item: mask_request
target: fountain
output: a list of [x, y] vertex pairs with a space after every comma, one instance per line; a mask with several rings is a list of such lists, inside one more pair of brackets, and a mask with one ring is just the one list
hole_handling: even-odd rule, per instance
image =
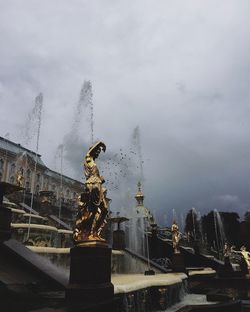
[[[70, 128], [69, 132], [64, 135], [62, 143], [64, 147], [63, 150], [64, 168], [63, 168], [67, 175], [74, 177], [76, 180], [80, 180], [82, 178], [80, 174], [79, 165], [82, 155], [82, 150], [87, 153], [88, 146], [94, 142], [94, 106], [92, 98], [93, 97], [91, 81], [85, 80], [82, 85], [80, 91], [79, 97], [76, 103], [74, 108], [73, 117]], [[57, 150], [56, 156], [60, 156], [60, 146]], [[81, 133], [85, 133], [84, 137]]]
[[[33, 181], [31, 197], [30, 207], [32, 210], [33, 206], [35, 189], [36, 174], [38, 158], [38, 153], [40, 136], [41, 122], [42, 111], [43, 105], [43, 96], [41, 92], [35, 99], [35, 105], [32, 111], [28, 116], [29, 121], [33, 121], [31, 122], [37, 121], [36, 130], [36, 140], [35, 165], [33, 173], [33, 177], [32, 181]], [[26, 132], [27, 144], [31, 139], [31, 134], [30, 136], [31, 131], [30, 127], [26, 127]], [[29, 239], [30, 232], [30, 228], [29, 226], [28, 231], [27, 238]], [[31, 209], [30, 212], [29, 224], [30, 226], [31, 218]], [[31, 123], [27, 123], [28, 126]]]
[[225, 243], [225, 236], [223, 224], [220, 214], [216, 209], [213, 210], [214, 216], [214, 223], [216, 239], [216, 245], [219, 259], [222, 259], [223, 255], [223, 251]]
[[138, 156], [138, 160], [139, 174], [139, 180], [142, 181], [143, 184], [145, 179], [144, 175], [143, 164], [144, 163], [142, 154], [141, 141], [140, 129], [138, 125], [134, 130], [133, 133], [133, 145], [135, 146], [136, 152]]
[[[61, 307], [71, 307], [76, 303], [80, 307], [95, 303], [101, 307], [104, 300], [113, 301], [114, 295], [119, 306], [128, 311], [155, 310], [169, 310], [172, 305], [178, 303], [171, 311], [177, 311], [178, 307], [183, 309], [192, 299], [194, 304], [194, 296], [185, 297], [183, 305], [178, 304], [182, 299], [186, 289], [187, 275], [182, 273], [174, 273], [164, 270], [149, 259], [149, 235], [157, 236], [157, 227], [155, 223], [151, 224], [153, 229], [149, 231], [150, 222], [146, 223], [145, 212], [150, 221], [152, 216], [143, 204], [144, 196], [139, 183], [136, 196], [137, 204], [135, 216], [144, 216], [143, 231], [145, 238], [145, 256], [144, 260], [146, 270], [154, 269], [155, 275], [149, 276], [135, 272], [131, 274], [114, 274], [110, 277], [111, 270], [110, 251], [107, 243], [103, 237], [103, 231], [107, 214], [108, 200], [106, 196], [107, 192], [103, 185], [105, 181], [100, 175], [95, 162], [101, 151], [106, 149], [102, 142], [96, 142], [89, 150], [85, 158], [86, 181], [81, 198], [74, 231], [75, 247], [71, 248], [70, 284], [66, 288], [66, 302], [62, 300], [57, 304]], [[37, 240], [36, 246], [27, 246], [31, 250], [37, 251], [52, 248], [49, 238], [53, 240], [53, 234], [59, 233], [60, 230], [52, 227], [46, 229], [51, 231], [42, 241]], [[183, 251], [179, 243], [179, 227], [175, 221], [171, 227], [174, 254], [172, 259]], [[45, 218], [39, 215], [31, 214], [30, 231], [30, 241], [34, 238], [32, 230], [43, 223], [47, 227]], [[208, 270], [196, 270], [189, 268], [188, 272], [190, 281], [194, 283], [201, 280], [201, 276], [212, 275]], [[21, 212], [19, 218], [19, 229], [24, 230], [20, 224], [26, 224], [30, 214]], [[118, 216], [111, 219], [117, 226], [118, 230], [121, 231], [120, 224], [127, 219]], [[40, 196], [45, 202], [50, 200], [50, 194], [42, 192]], [[133, 255], [135, 261], [143, 260], [139, 256]], [[197, 303], [208, 303], [203, 299], [198, 298]], [[48, 247], [44, 246], [44, 241], [46, 237]], [[121, 251], [124, 246], [119, 246], [117, 252]], [[13, 225], [13, 230], [18, 229], [17, 225]], [[114, 303], [110, 303], [110, 312]], [[214, 310], [218, 306], [210, 305]], [[126, 247], [123, 252], [127, 255]], [[21, 247], [13, 245], [12, 248]], [[18, 207], [13, 206], [13, 211]], [[200, 305], [200, 309], [205, 308]], [[116, 307], [116, 312], [120, 309]]]

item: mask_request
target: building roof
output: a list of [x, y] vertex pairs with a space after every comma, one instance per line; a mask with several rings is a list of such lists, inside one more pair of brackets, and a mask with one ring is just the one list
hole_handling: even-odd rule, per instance
[[[32, 159], [35, 163], [37, 159], [37, 163], [46, 169], [45, 174], [50, 177], [54, 178], [56, 180], [60, 180], [61, 176], [61, 174], [48, 168], [44, 163], [41, 158], [41, 155], [34, 152], [33, 151], [26, 148], [20, 144], [15, 143], [7, 139], [0, 136], [0, 149], [5, 150], [6, 150], [17, 155], [19, 154], [25, 156], [23, 155], [28, 155], [29, 158], [33, 158]], [[70, 185], [79, 184], [83, 184], [83, 183], [79, 181], [64, 175], [62, 175], [64, 182], [68, 183]]]
[[26, 148], [20, 144], [15, 143], [7, 139], [0, 136], [0, 149], [5, 150], [12, 153], [17, 154], [17, 155], [22, 153], [23, 154], [24, 152], [34, 160], [35, 163], [36, 159], [37, 158], [38, 165], [39, 164], [44, 167], [46, 167], [41, 158], [41, 155], [34, 152]]
[[[55, 179], [56, 180], [60, 180], [61, 176], [61, 174], [57, 172], [50, 169], [47, 169], [45, 173], [46, 175]], [[76, 183], [80, 184], [84, 184], [83, 183], [79, 181], [69, 177], [62, 174], [62, 177], [65, 183], [66, 181], [67, 183], [72, 185]]]

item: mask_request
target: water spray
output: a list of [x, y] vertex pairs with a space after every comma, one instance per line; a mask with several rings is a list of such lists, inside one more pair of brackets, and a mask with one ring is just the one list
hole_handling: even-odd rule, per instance
[[34, 172], [33, 170], [32, 192], [30, 208], [29, 221], [27, 237], [27, 241], [28, 241], [30, 234], [31, 215], [32, 207], [33, 209], [34, 196], [35, 188], [36, 176], [38, 157], [39, 141], [40, 137], [41, 119], [43, 103], [43, 96], [41, 92], [35, 99], [35, 106], [32, 111], [32, 112], [35, 118], [36, 117], [38, 124], [36, 142], [35, 162]]

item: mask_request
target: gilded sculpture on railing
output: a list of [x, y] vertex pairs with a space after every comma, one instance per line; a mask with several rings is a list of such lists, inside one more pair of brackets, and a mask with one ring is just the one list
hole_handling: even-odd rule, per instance
[[24, 179], [23, 170], [24, 169], [20, 168], [17, 173], [16, 176], [16, 184], [21, 187], [25, 186], [24, 185]]
[[172, 237], [172, 241], [174, 252], [174, 253], [178, 253], [180, 252], [179, 247], [180, 235], [179, 228], [176, 222], [177, 221], [173, 221], [172, 228], [171, 226]]
[[78, 211], [73, 237], [76, 243], [78, 242], [91, 241], [105, 241], [101, 236], [101, 232], [106, 222], [106, 217], [108, 212], [108, 208], [107, 189], [103, 185], [105, 181], [103, 177], [99, 175], [99, 170], [95, 161], [98, 157], [101, 151], [105, 152], [106, 148], [105, 144], [100, 141], [95, 144], [89, 148], [84, 160], [84, 174], [86, 178], [86, 181], [84, 186], [84, 190], [79, 199]]

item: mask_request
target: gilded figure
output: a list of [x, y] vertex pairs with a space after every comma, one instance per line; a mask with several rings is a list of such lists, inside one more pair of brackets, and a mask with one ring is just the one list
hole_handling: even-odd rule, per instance
[[84, 173], [86, 180], [83, 192], [78, 199], [78, 211], [73, 237], [76, 242], [95, 240], [100, 241], [105, 241], [101, 236], [101, 232], [106, 222], [106, 217], [108, 212], [108, 208], [107, 189], [103, 185], [105, 182], [104, 178], [100, 175], [99, 170], [95, 161], [98, 157], [101, 151], [105, 152], [106, 148], [105, 144], [100, 141], [95, 144], [89, 148], [84, 160]]
[[23, 187], [24, 183], [23, 169], [21, 168], [20, 168], [17, 173], [16, 178], [16, 184], [21, 187]]
[[174, 252], [175, 253], [180, 253], [179, 247], [180, 235], [179, 228], [175, 220], [174, 220], [171, 228], [172, 236], [172, 241]]

